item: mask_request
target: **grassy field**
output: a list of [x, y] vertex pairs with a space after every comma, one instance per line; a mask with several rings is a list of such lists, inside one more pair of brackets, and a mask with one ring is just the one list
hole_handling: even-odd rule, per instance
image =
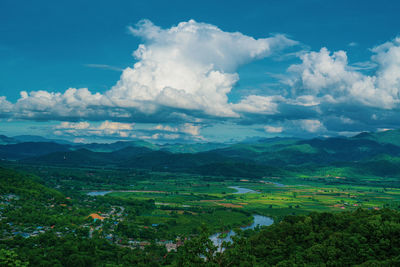
[[[400, 188], [387, 186], [393, 184], [398, 184], [398, 179], [388, 177], [382, 178], [363, 177], [362, 179], [343, 177], [338, 174], [325, 173], [321, 176], [314, 176], [299, 172], [291, 177], [266, 177], [257, 180], [199, 175], [180, 173], [158, 172], [151, 172], [123, 169], [39, 167], [25, 166], [22, 170], [36, 173], [49, 186], [57, 189], [72, 197], [84, 196], [87, 192], [101, 190], [112, 190], [111, 196], [136, 200], [154, 200], [156, 208], [151, 213], [138, 216], [133, 221], [140, 227], [156, 225], [160, 228], [164, 225], [168, 226], [166, 232], [178, 235], [194, 233], [205, 224], [211, 231], [219, 231], [249, 224], [252, 219], [252, 214], [258, 214], [272, 217], [275, 220], [280, 220], [283, 216], [291, 214], [304, 214], [314, 211], [329, 211], [338, 212], [363, 208], [367, 209], [400, 208]], [[230, 186], [237, 186], [257, 191], [254, 193], [238, 194]]]
[[[190, 233], [203, 224], [215, 230], [227, 229], [247, 224], [251, 221], [251, 214], [259, 214], [273, 217], [276, 221], [289, 214], [304, 214], [314, 211], [334, 211], [354, 210], [358, 208], [375, 209], [381, 209], [387, 207], [399, 209], [400, 205], [400, 188], [386, 188], [367, 186], [358, 186], [343, 184], [334, 184], [323, 182], [319, 180], [303, 180], [296, 178], [279, 179], [275, 178], [274, 183], [267, 181], [249, 181], [245, 179], [240, 180], [204, 181], [201, 177], [179, 176], [168, 176], [163, 179], [154, 179], [150, 181], [138, 181], [134, 186], [135, 192], [114, 192], [109, 195], [125, 198], [138, 199], [154, 199], [157, 207], [153, 213], [144, 217], [153, 224], [161, 224], [174, 220], [173, 226], [168, 230], [181, 234]], [[235, 189], [229, 188], [231, 186], [238, 186], [256, 191], [255, 193], [237, 194]]]

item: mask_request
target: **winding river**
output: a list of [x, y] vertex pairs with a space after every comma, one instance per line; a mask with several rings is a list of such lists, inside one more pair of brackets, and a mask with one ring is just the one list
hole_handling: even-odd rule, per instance
[[[231, 230], [222, 238], [220, 238], [221, 233], [217, 233], [210, 236], [210, 240], [212, 241], [215, 246], [217, 246], [220, 251], [222, 251], [225, 249], [221, 248], [223, 242], [231, 242], [232, 240], [232, 236], [236, 235], [236, 233], [232, 230]], [[269, 226], [273, 224], [273, 219], [269, 217], [258, 215], [253, 215], [254, 219], [254, 221], [251, 225], [243, 227], [241, 227], [242, 230], [253, 229], [258, 226]]]
[[[237, 234], [232, 230], [231, 230], [222, 237], [220, 237], [221, 233], [217, 233], [212, 235], [209, 237], [213, 244], [218, 247], [218, 249], [222, 252], [224, 249], [221, 247], [223, 242], [230, 242], [232, 241], [232, 237]], [[241, 227], [242, 230], [253, 229], [258, 226], [269, 226], [273, 224], [273, 219], [269, 217], [258, 215], [253, 215], [254, 220], [252, 224], [248, 226]], [[231, 186], [229, 187], [238, 191], [233, 194], [259, 193], [261, 193], [256, 191], [249, 189], [237, 186]], [[87, 195], [92, 196], [103, 196], [109, 193], [114, 192], [119, 192], [117, 191], [91, 191], [93, 192], [88, 192]]]

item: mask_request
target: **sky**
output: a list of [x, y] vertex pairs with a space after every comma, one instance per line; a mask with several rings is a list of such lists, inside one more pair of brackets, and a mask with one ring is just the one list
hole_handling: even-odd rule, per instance
[[91, 1], [40, 1], [2, 0], [0, 4], [0, 133], [9, 136], [30, 134], [79, 142], [109, 142], [117, 140], [145, 140], [155, 142], [234, 142], [256, 137], [284, 137], [351, 136], [363, 131], [378, 131], [400, 128], [400, 19], [400, 1], [289, 0], [247, 1]]

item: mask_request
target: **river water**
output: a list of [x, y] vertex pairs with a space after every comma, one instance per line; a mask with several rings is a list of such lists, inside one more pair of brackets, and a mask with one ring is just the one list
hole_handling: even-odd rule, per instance
[[238, 191], [233, 194], [238, 194], [253, 193], [260, 193], [251, 189], [241, 187], [237, 186], [229, 186], [228, 188], [234, 189]]
[[[253, 229], [257, 227], [258, 226], [269, 226], [273, 224], [273, 219], [269, 217], [258, 215], [253, 215], [254, 220], [252, 224], [248, 226], [242, 227], [241, 228], [242, 230]], [[218, 247], [221, 252], [225, 249], [221, 248], [223, 242], [230, 242], [232, 241], [232, 237], [237, 234], [232, 230], [231, 230], [222, 238], [218, 237], [222, 234], [221, 233], [217, 233], [210, 236], [210, 240], [214, 243], [214, 245]], [[234, 193], [236, 194], [255, 193], [260, 193], [258, 192], [250, 189], [244, 188], [237, 186], [232, 186], [228, 187], [237, 190], [238, 191]], [[93, 192], [88, 192], [87, 195], [92, 196], [102, 196], [115, 191], [91, 191]]]
[[[253, 229], [258, 226], [269, 226], [273, 224], [273, 219], [269, 217], [258, 215], [253, 215], [254, 219], [254, 221], [250, 226], [242, 227], [241, 228], [242, 230]], [[232, 237], [237, 234], [232, 230], [231, 229], [223, 238], [219, 238], [220, 234], [222, 233], [217, 233], [210, 236], [210, 240], [212, 241], [214, 245], [218, 247], [219, 251], [223, 251], [223, 247], [222, 249], [221, 246], [224, 241], [226, 242], [230, 242], [232, 241]]]
[[91, 192], [88, 192], [87, 195], [92, 196], [103, 196], [109, 193], [114, 192], [112, 191], [95, 191]]

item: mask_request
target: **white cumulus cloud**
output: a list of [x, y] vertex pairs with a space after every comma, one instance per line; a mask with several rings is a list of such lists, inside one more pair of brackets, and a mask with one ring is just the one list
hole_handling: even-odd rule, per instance
[[344, 102], [384, 109], [392, 109], [399, 105], [400, 81], [400, 37], [376, 47], [371, 51], [375, 54], [371, 58], [373, 62], [377, 64], [377, 72], [373, 75], [366, 75], [349, 66], [346, 51], [339, 51], [332, 53], [324, 48], [317, 52], [310, 52], [301, 56], [302, 63], [290, 66], [289, 70], [294, 76], [286, 82], [291, 86], [293, 94], [298, 95], [310, 95], [318, 97], [324, 102], [337, 103], [344, 103]]
[[[209, 123], [217, 123], [226, 120], [232, 123], [266, 125], [264, 131], [271, 133], [303, 131], [308, 134], [339, 132], [355, 132], [368, 129], [399, 127], [398, 111], [400, 107], [400, 37], [370, 49], [372, 56], [366, 61], [350, 64], [346, 51], [331, 51], [325, 48], [318, 50], [298, 53], [300, 63], [289, 66], [286, 74], [280, 74], [281, 83], [273, 88], [241, 91], [242, 98], [237, 100], [230, 93], [239, 80], [238, 68], [249, 62], [274, 55], [283, 49], [298, 43], [282, 35], [256, 39], [238, 32], [226, 32], [213, 25], [190, 20], [165, 29], [157, 26], [145, 19], [128, 30], [143, 41], [133, 53], [135, 63], [122, 71], [121, 77], [112, 88], [102, 93], [92, 92], [85, 88], [69, 88], [64, 93], [40, 90], [30, 92], [22, 91], [18, 100], [13, 104], [4, 97], [0, 97], [0, 118], [48, 121], [52, 120], [65, 121], [54, 128], [56, 134], [78, 137], [107, 135], [126, 138], [133, 137], [134, 122], [159, 124], [154, 128], [148, 129], [147, 134], [134, 132], [136, 137], [143, 138], [176, 140], [182, 138], [202, 139], [201, 127]], [[108, 67], [110, 66], [89, 64], [90, 67]]]
[[323, 124], [318, 120], [306, 119], [304, 120], [298, 120], [297, 122], [303, 130], [313, 133], [325, 130], [325, 128]]
[[278, 113], [278, 102], [281, 102], [285, 100], [283, 97], [277, 95], [273, 96], [267, 96], [249, 95], [242, 100], [238, 103], [233, 105], [235, 110], [239, 112], [247, 113], [270, 114], [274, 114]]
[[177, 126], [162, 125], [162, 124], [157, 125], [152, 129], [154, 130], [166, 132], [181, 133], [179, 134], [189, 135], [194, 137], [197, 139], [202, 140], [205, 138], [201, 136], [200, 131], [201, 127], [200, 125], [196, 125], [189, 123], [184, 123], [184, 124]]
[[91, 125], [87, 122], [79, 122], [75, 123], [69, 122], [62, 122], [61, 124], [56, 126], [55, 128], [58, 129], [78, 129], [76, 130], [88, 129], [90, 126]]
[[6, 97], [2, 96], [0, 98], [0, 117], [5, 116], [9, 116], [10, 112], [12, 112], [13, 106], [9, 101], [7, 101]]
[[41, 119], [45, 120], [58, 119], [84, 118], [100, 116], [105, 113], [104, 106], [109, 106], [109, 101], [103, 97], [100, 93], [93, 94], [86, 88], [77, 89], [75, 88], [70, 88], [63, 93], [58, 93], [43, 91], [33, 91], [29, 93], [23, 90], [20, 94], [21, 96], [15, 104], [13, 108], [14, 116], [18, 118], [29, 119]]
[[117, 105], [137, 108], [144, 112], [153, 113], [159, 105], [187, 110], [199, 110], [209, 115], [227, 117], [234, 117], [238, 116], [229, 104], [227, 95], [240, 77], [235, 71], [241, 65], [255, 59], [269, 56], [274, 52], [297, 43], [282, 35], [278, 35], [268, 38], [255, 39], [237, 32], [233, 33], [225, 32], [213, 25], [197, 22], [193, 20], [180, 23], [176, 26], [169, 29], [162, 29], [156, 26], [149, 21], [145, 20], [129, 30], [134, 34], [144, 39], [145, 43], [139, 46], [134, 55], [138, 61], [133, 67], [125, 69], [120, 80], [106, 95]]
[[125, 138], [130, 136], [133, 129], [134, 125], [133, 123], [127, 123], [113, 122], [106, 120], [97, 126], [93, 125], [88, 122], [78, 122], [74, 123], [70, 122], [64, 122], [54, 127], [54, 134], [59, 135], [82, 136], [108, 136], [113, 137], [111, 136], [121, 137]]
[[[189, 20], [167, 29], [163, 29], [144, 19], [134, 27], [129, 28], [130, 32], [144, 41], [133, 53], [136, 60], [134, 65], [123, 70], [119, 81], [109, 90], [103, 93], [92, 93], [86, 88], [70, 88], [63, 93], [42, 91], [21, 92], [21, 96], [15, 104], [10, 104], [0, 97], [0, 110], [12, 108], [14, 118], [38, 120], [61, 120], [65, 121], [88, 120], [96, 120], [137, 121], [141, 119], [147, 121], [159, 122], [170, 116], [174, 119], [188, 117], [195, 113], [197, 117], [207, 116], [220, 117], [239, 117], [228, 100], [228, 95], [240, 77], [236, 72], [238, 67], [253, 60], [270, 56], [276, 52], [298, 43], [287, 38], [283, 35], [276, 35], [266, 38], [256, 39], [238, 32], [226, 32], [213, 25]], [[106, 67], [103, 65], [92, 65], [90, 67]]]
[[268, 125], [264, 127], [265, 131], [269, 133], [279, 133], [283, 132], [283, 127], [268, 126]]

